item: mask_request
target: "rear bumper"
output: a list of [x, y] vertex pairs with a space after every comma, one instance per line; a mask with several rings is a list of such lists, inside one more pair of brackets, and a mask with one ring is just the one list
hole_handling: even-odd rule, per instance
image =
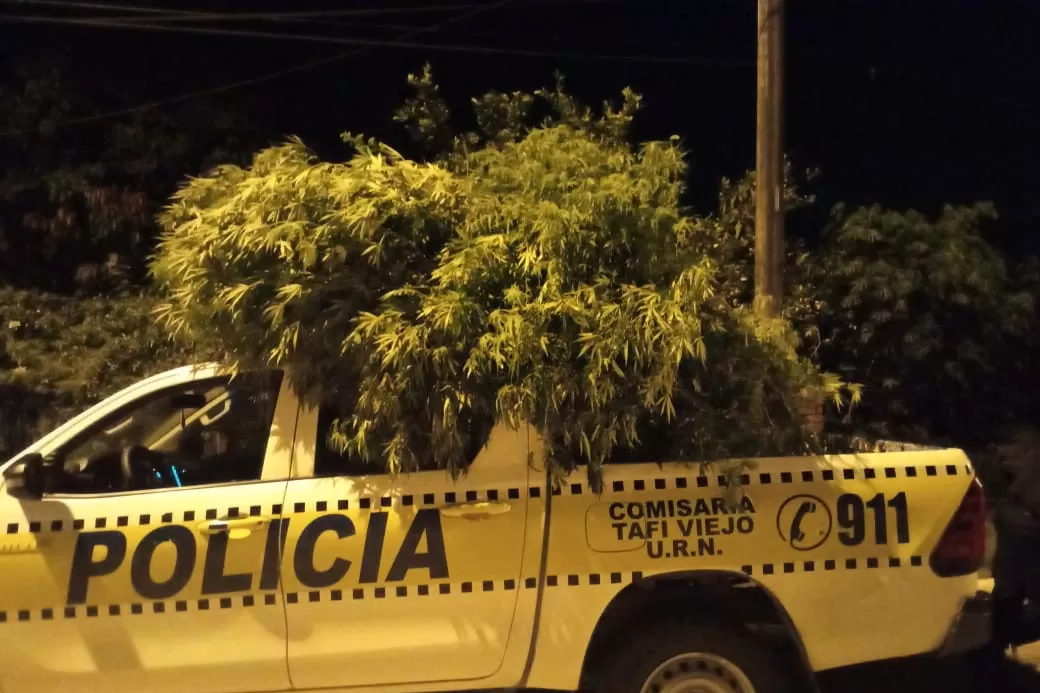
[[982, 649], [991, 643], [993, 635], [992, 623], [993, 619], [993, 605], [991, 595], [987, 592], [979, 590], [974, 597], [966, 599], [938, 651], [938, 656], [946, 656], [962, 654]]

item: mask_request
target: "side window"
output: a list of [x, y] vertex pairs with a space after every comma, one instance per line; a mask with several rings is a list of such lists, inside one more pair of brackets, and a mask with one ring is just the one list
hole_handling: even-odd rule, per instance
[[189, 486], [258, 480], [261, 474], [282, 376], [279, 370], [203, 380], [154, 393], [126, 406], [75, 437], [54, 456], [48, 480], [48, 493], [93, 493]]
[[341, 416], [337, 408], [327, 403], [322, 403], [319, 408], [316, 439], [314, 467], [314, 477], [344, 476], [359, 476], [383, 473], [383, 469], [374, 464], [367, 463], [363, 460], [347, 453], [341, 453], [329, 443], [333, 424]]

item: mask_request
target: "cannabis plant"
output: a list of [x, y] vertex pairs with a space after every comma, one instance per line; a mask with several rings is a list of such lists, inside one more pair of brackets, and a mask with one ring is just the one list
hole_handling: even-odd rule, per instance
[[158, 314], [163, 324], [188, 341], [214, 343], [236, 367], [286, 366], [299, 392], [334, 403], [341, 415], [331, 442], [338, 448], [391, 473], [432, 467], [463, 471], [495, 422], [532, 423], [549, 443], [548, 462], [563, 471], [584, 462], [595, 481], [603, 464], [624, 459], [695, 459], [803, 452], [809, 444], [794, 414], [794, 393], [813, 383], [838, 396], [839, 380], [816, 373], [796, 352], [797, 340], [787, 321], [760, 317], [732, 297], [713, 255], [704, 251], [704, 225], [681, 204], [688, 164], [678, 139], [632, 144], [627, 130], [641, 103], [628, 89], [619, 107], [606, 106], [598, 116], [565, 93], [562, 84], [530, 94], [488, 94], [474, 100], [478, 130], [459, 134], [450, 129], [451, 116], [428, 72], [409, 78], [416, 93], [395, 116], [427, 151], [425, 160], [411, 160], [385, 143], [345, 134], [355, 154], [345, 163], [320, 162], [297, 138], [258, 153], [249, 168], [226, 166], [191, 181], [176, 193], [161, 217], [163, 232], [151, 271], [168, 298]]

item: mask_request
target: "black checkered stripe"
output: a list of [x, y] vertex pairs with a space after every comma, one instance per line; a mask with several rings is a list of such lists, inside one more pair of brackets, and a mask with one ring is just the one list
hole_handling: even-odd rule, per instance
[[[388, 509], [395, 505], [407, 507], [439, 506], [463, 502], [518, 500], [523, 496], [536, 499], [543, 496], [541, 487], [533, 486], [526, 489], [518, 487], [457, 492], [406, 494], [396, 498], [392, 496], [365, 497], [352, 501], [345, 499], [296, 502], [289, 506], [282, 505], [212, 508], [202, 511], [189, 510], [176, 513], [168, 512], [160, 515], [144, 514], [136, 516], [100, 517], [91, 519], [55, 520], [49, 523], [7, 523], [6, 534], [54, 532], [161, 524], [264, 515], [267, 508], [273, 517], [312, 512]], [[972, 474], [971, 465], [939, 465], [874, 468], [808, 470], [793, 472], [742, 474], [735, 477], [737, 484], [742, 486], [828, 482], [839, 480], [866, 480], [968, 475]], [[716, 488], [730, 486], [730, 477], [723, 474], [712, 475], [701, 474], [690, 476], [662, 477], [628, 480], [615, 480], [605, 484], [605, 493], [619, 493]], [[581, 495], [592, 492], [586, 482], [575, 482], [553, 489], [552, 495]]]
[[[276, 593], [270, 592], [259, 595], [249, 594], [187, 600], [176, 600], [104, 605], [69, 606], [59, 609], [20, 610], [0, 613], [0, 623], [64, 619], [133, 616], [147, 613], [175, 615], [179, 613], [275, 606], [278, 602]], [[538, 577], [528, 577], [521, 580], [514, 579], [432, 583], [413, 585], [378, 586], [291, 592], [285, 594], [286, 604], [317, 603], [421, 597], [435, 598], [439, 596], [537, 589], [539, 585]], [[877, 568], [883, 565], [898, 567], [904, 564], [897, 558], [869, 558], [865, 559], [824, 560], [746, 565], [740, 571], [749, 576], [765, 576], [777, 574], [808, 573], [846, 569]], [[575, 574], [555, 574], [544, 576], [545, 588], [578, 588], [608, 585], [625, 585], [641, 581], [646, 577], [642, 571]], [[916, 567], [924, 565], [921, 556], [913, 556], [905, 564]]]
[[741, 567], [741, 572], [750, 576], [766, 576], [778, 574], [829, 572], [840, 570], [852, 571], [867, 569], [914, 567], [922, 567], [924, 563], [922, 556], [915, 555], [905, 559], [894, 557], [876, 558], [878, 557], [813, 560], [806, 560], [794, 562], [768, 563], [757, 565], [746, 565]]
[[[312, 512], [322, 513], [335, 511], [389, 509], [396, 503], [400, 506], [435, 506], [453, 504], [461, 501], [474, 502], [482, 500], [495, 501], [505, 498], [516, 500], [521, 498], [522, 488], [511, 488], [504, 491], [493, 489], [482, 491], [412, 494], [403, 495], [396, 499], [391, 496], [365, 497], [352, 501], [341, 499], [332, 501], [297, 502], [285, 507], [282, 503], [260, 506], [211, 508], [204, 511], [188, 510], [176, 513], [125, 515], [114, 518], [100, 517], [89, 520], [78, 518], [71, 521], [55, 520], [51, 522], [10, 523], [6, 524], [6, 535], [24, 533], [25, 529], [34, 534], [45, 532], [78, 531], [89, 529], [124, 528], [130, 526], [145, 526], [204, 520], [244, 518], [268, 513], [272, 516], [288, 516]], [[531, 487], [528, 491], [530, 497], [537, 498], [542, 495], [540, 487]]]
[[[59, 609], [20, 610], [9, 612], [0, 611], [0, 623], [110, 616], [140, 615], [145, 613], [166, 614], [270, 606], [278, 604], [276, 593], [271, 592], [260, 595], [250, 594], [188, 600], [176, 600], [106, 605], [69, 606]], [[293, 592], [285, 592], [285, 602], [289, 604], [330, 602], [417, 597], [427, 597], [537, 589], [539, 582], [538, 577], [528, 577], [521, 580], [514, 579], [432, 583], [412, 585], [377, 586]], [[643, 579], [643, 572], [635, 571], [585, 574], [549, 575], [544, 578], [546, 588], [629, 584]]]
[[[874, 468], [857, 468], [813, 470], [804, 470], [800, 472], [764, 472], [756, 474], [743, 473], [734, 477], [738, 486], [832, 482], [839, 480], [867, 480], [947, 476], [972, 475], [972, 466], [950, 464], [942, 466], [932, 465]], [[701, 474], [691, 477], [654, 478], [647, 480], [639, 479], [628, 481], [617, 480], [610, 482], [608, 490], [617, 493], [621, 492], [696, 488], [707, 488], [712, 486], [727, 487], [730, 483], [730, 476], [722, 474], [711, 476]], [[581, 484], [572, 484], [571, 493], [582, 494]]]
[[54, 620], [60, 618], [69, 619], [108, 616], [140, 615], [147, 613], [159, 614], [209, 611], [213, 610], [265, 606], [275, 606], [278, 602], [276, 594], [268, 593], [261, 595], [251, 594], [189, 600], [176, 600], [132, 603], [123, 605], [115, 604], [104, 606], [93, 605], [79, 606], [69, 606], [59, 609], [46, 608], [35, 610], [0, 611], [0, 623]]
[[[351, 600], [420, 597], [443, 595], [482, 593], [536, 589], [540, 583], [538, 577], [527, 577], [520, 581], [513, 579], [498, 580], [466, 581], [459, 583], [436, 583], [428, 584], [384, 586], [346, 590], [335, 590], [296, 592], [288, 592], [285, 596], [287, 603], [341, 601], [347, 599]], [[581, 574], [547, 575], [543, 581], [546, 588], [565, 587], [597, 586], [606, 584], [621, 585], [641, 581], [645, 575], [640, 571]]]

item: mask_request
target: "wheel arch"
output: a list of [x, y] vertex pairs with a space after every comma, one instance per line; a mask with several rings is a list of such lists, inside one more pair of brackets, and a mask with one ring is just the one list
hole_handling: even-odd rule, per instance
[[815, 684], [807, 652], [799, 632], [785, 607], [765, 585], [741, 572], [721, 570], [698, 570], [665, 573], [646, 577], [629, 585], [617, 593], [600, 615], [586, 650], [581, 669], [581, 688], [591, 689], [599, 662], [626, 639], [630, 639], [634, 630], [653, 626], [656, 622], [675, 618], [677, 614], [689, 615], [690, 619], [699, 623], [740, 628], [761, 632], [767, 637], [786, 642], [797, 662], [795, 675], [814, 690]]

